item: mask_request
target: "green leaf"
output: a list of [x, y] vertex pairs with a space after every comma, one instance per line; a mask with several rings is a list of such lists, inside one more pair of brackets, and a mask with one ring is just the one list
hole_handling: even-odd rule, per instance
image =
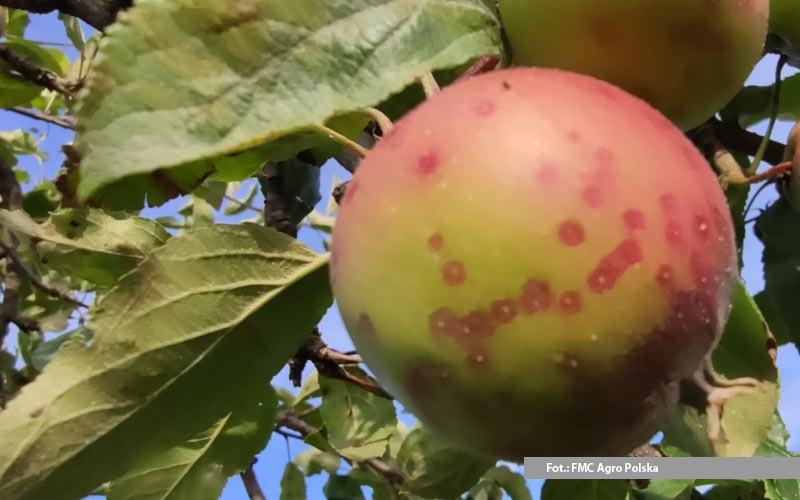
[[11, 212], [0, 209], [0, 222], [14, 233], [37, 240], [36, 250], [47, 267], [101, 286], [113, 286], [121, 276], [135, 267], [155, 248], [167, 241], [169, 234], [158, 224], [149, 220], [124, 214], [111, 214], [91, 209], [66, 209], [54, 213], [46, 223], [38, 224], [22, 211]]
[[293, 500], [306, 498], [306, 487], [305, 478], [298, 466], [291, 462], [287, 462], [280, 484], [281, 488], [280, 500]]
[[[33, 134], [24, 131], [20, 129], [15, 129], [17, 130], [0, 132], [0, 148], [4, 157], [8, 155], [31, 155], [35, 156], [39, 163], [43, 163], [48, 157], [39, 147], [39, 142]], [[10, 161], [12, 164], [16, 162]]]
[[239, 406], [214, 423], [210, 427], [183, 441], [167, 445], [136, 463], [121, 477], [113, 481], [107, 495], [108, 500], [164, 500], [171, 499], [214, 500], [218, 499], [229, 477], [246, 469], [251, 463], [255, 455], [264, 448], [273, 430], [277, 401], [272, 387], [259, 387], [255, 385], [251, 388], [259, 391], [244, 394]]
[[[721, 113], [723, 118], [737, 120], [741, 127], [749, 127], [761, 121], [769, 118], [771, 114], [771, 104], [773, 89], [773, 85], [765, 86], [749, 86], [744, 88]], [[781, 96], [778, 115], [778, 119], [795, 121], [800, 119], [800, 74], [783, 79], [781, 86]]]
[[[758, 379], [761, 383], [756, 393], [735, 396], [726, 403], [723, 414], [722, 422], [728, 442], [715, 452], [721, 456], [752, 456], [769, 432], [779, 396], [778, 385], [778, 375], [770, 345], [770, 334], [766, 323], [755, 302], [740, 281], [735, 288], [732, 299], [733, 308], [722, 338], [713, 355], [714, 366], [719, 373], [728, 378], [749, 377]], [[695, 456], [708, 456], [713, 454], [708, 443], [705, 416], [696, 409], [685, 405], [680, 405], [664, 428], [665, 444], [677, 447]]]
[[629, 482], [622, 480], [547, 480], [544, 484], [542, 489], [541, 500], [559, 500], [570, 499], [593, 500], [625, 500], [631, 488]]
[[752, 500], [758, 500], [763, 498], [763, 492], [761, 490], [761, 483], [750, 481], [725, 481], [717, 485], [711, 490], [703, 495], [706, 500], [729, 500], [733, 499]]
[[350, 477], [338, 475], [331, 475], [328, 481], [323, 488], [323, 492], [328, 500], [364, 500], [363, 492], [359, 483]]
[[503, 490], [498, 485], [493, 482], [482, 479], [472, 488], [471, 488], [466, 497], [467, 500], [503, 500]]
[[770, 325], [776, 324], [776, 329], [783, 337], [787, 337], [800, 348], [800, 311], [794, 298], [800, 285], [800, 216], [785, 200], [781, 199], [769, 208], [760, 216], [756, 225], [756, 233], [764, 244], [763, 262], [764, 266], [765, 289], [759, 297], [760, 302], [768, 304], [764, 310]]
[[658, 479], [656, 480], [650, 480], [647, 488], [640, 490], [633, 490], [634, 498], [641, 500], [671, 500], [675, 499], [686, 500], [690, 499], [690, 492], [694, 486], [694, 480]]
[[524, 478], [519, 474], [512, 471], [507, 466], [499, 466], [491, 469], [484, 474], [483, 479], [491, 482], [506, 491], [512, 500], [531, 500], [532, 498]]
[[85, 45], [85, 38], [78, 18], [63, 13], [59, 13], [58, 16], [64, 26], [66, 34], [73, 45], [78, 51], [82, 51]]
[[790, 436], [783, 421], [777, 411], [773, 417], [772, 425], [764, 441], [759, 448], [756, 454], [758, 456], [790, 457], [794, 456], [787, 448], [787, 444]]
[[408, 434], [397, 456], [397, 462], [407, 479], [402, 485], [403, 490], [426, 497], [440, 497], [449, 498], [459, 495], [474, 485], [487, 470], [494, 464], [494, 460], [486, 457], [478, 456], [443, 442], [420, 427]]
[[800, 480], [796, 479], [791, 480], [769, 480], [765, 481], [765, 498], [772, 500], [800, 500]]
[[293, 460], [294, 463], [304, 470], [306, 476], [312, 476], [325, 471], [331, 474], [335, 474], [339, 469], [341, 462], [341, 458], [337, 455], [333, 453], [314, 449], [310, 449], [298, 454]]
[[49, 181], [45, 181], [38, 184], [24, 194], [23, 203], [23, 210], [36, 219], [43, 219], [48, 217], [50, 213], [56, 211], [58, 207], [60, 199], [60, 195], [55, 185]]
[[[357, 386], [337, 380], [324, 377], [318, 379], [323, 398], [320, 410], [327, 433], [328, 442], [344, 457], [359, 461], [369, 458], [382, 456], [385, 452], [390, 438], [396, 427], [396, 414], [392, 401], [375, 395]], [[366, 377], [366, 373], [355, 367], [347, 367], [348, 371], [357, 376]]]
[[245, 224], [236, 226], [210, 226], [175, 237], [157, 249], [93, 305], [88, 326], [95, 334], [90, 346], [63, 350], [0, 414], [0, 433], [5, 439], [0, 451], [0, 498], [76, 498], [89, 493], [101, 483], [116, 478], [166, 443], [178, 443], [202, 432], [236, 407], [252, 386], [264, 387], [296, 350], [332, 302], [327, 275], [327, 256], [317, 255], [289, 237], [260, 226]]
[[62, 346], [69, 342], [75, 342], [79, 345], [84, 345], [90, 340], [91, 336], [90, 332], [84, 327], [81, 327], [76, 330], [61, 334], [49, 340], [40, 342], [30, 356], [32, 364], [37, 370], [42, 371], [46, 365], [52, 360]]
[[481, 0], [304, 0], [288, 3], [283, 0], [250, 0], [233, 8], [218, 2], [194, 0], [142, 0], [127, 12], [126, 21], [109, 26], [95, 68], [95, 74], [75, 111], [80, 125], [76, 143], [83, 159], [79, 195], [84, 200], [104, 186], [131, 176], [237, 153], [311, 127], [319, 127], [334, 116], [376, 104], [432, 69], [456, 66], [484, 54], [502, 52], [499, 20]]
[[29, 24], [29, 16], [27, 11], [18, 9], [7, 9], [7, 17], [6, 36], [10, 38], [13, 37], [21, 38], [24, 36], [26, 29]]

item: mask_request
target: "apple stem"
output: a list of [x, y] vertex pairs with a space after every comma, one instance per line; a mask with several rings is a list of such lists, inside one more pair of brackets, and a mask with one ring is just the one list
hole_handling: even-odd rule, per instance
[[365, 114], [369, 115], [372, 120], [376, 123], [378, 127], [381, 131], [383, 136], [384, 136], [392, 129], [394, 125], [390, 118], [377, 108], [371, 107], [367, 107], [362, 110]]
[[725, 434], [722, 418], [725, 404], [731, 399], [739, 395], [757, 393], [761, 383], [758, 379], [746, 377], [731, 379], [726, 379], [716, 372], [709, 356], [705, 362], [703, 367], [697, 371], [693, 378], [696, 385], [706, 393], [707, 438], [714, 453], [719, 456], [723, 450], [723, 446], [729, 442]]
[[368, 152], [368, 150], [359, 144], [340, 133], [326, 126], [314, 124], [309, 127], [310, 130], [317, 132], [323, 135], [349, 149], [362, 158], [364, 158]]
[[427, 72], [418, 78], [419, 83], [422, 85], [424, 92], [427, 98], [433, 97], [434, 95], [438, 94], [441, 90], [438, 83], [435, 78], [431, 72]]
[[777, 120], [780, 106], [781, 86], [782, 82], [781, 77], [783, 69], [787, 61], [786, 55], [782, 55], [779, 59], [776, 65], [775, 76], [775, 81], [772, 93], [770, 119], [766, 132], [753, 158], [752, 162], [745, 172], [749, 175], [754, 174], [763, 159], [770, 141], [773, 130]]

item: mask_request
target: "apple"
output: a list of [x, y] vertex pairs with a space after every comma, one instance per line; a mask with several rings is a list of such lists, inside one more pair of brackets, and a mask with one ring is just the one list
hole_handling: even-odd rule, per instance
[[788, 54], [795, 59], [800, 59], [800, 0], [771, 0], [770, 5], [769, 31], [781, 39], [779, 44], [781, 51]]
[[450, 86], [402, 118], [366, 156], [348, 188], [332, 235], [331, 280], [339, 310], [358, 350], [379, 381], [427, 426], [454, 444], [495, 457], [518, 459], [524, 456], [613, 456], [626, 453], [657, 433], [663, 415], [676, 403], [679, 381], [694, 375], [718, 339], [729, 312], [729, 293], [738, 273], [732, 224], [725, 199], [707, 162], [671, 122], [644, 102], [614, 86], [591, 77], [554, 69], [516, 68], [487, 74]]
[[722, 108], [739, 90], [761, 55], [766, 37], [770, 0], [498, 0], [503, 22], [511, 46], [513, 61], [517, 64], [560, 68], [597, 77], [619, 86], [651, 103], [684, 130], [697, 126]]

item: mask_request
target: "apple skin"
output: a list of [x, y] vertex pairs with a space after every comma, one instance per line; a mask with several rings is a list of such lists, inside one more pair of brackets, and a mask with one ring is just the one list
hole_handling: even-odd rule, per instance
[[499, 0], [499, 6], [515, 64], [554, 67], [594, 76], [612, 83], [646, 100], [685, 130], [698, 125], [722, 108], [739, 91], [761, 54], [766, 39], [769, 11], [769, 0]]
[[516, 68], [483, 75], [449, 87], [402, 118], [364, 159], [347, 190], [333, 233], [330, 277], [339, 309], [356, 347], [380, 382], [427, 426], [456, 445], [488, 455], [517, 460], [525, 456], [622, 456], [657, 433], [663, 414], [676, 402], [678, 381], [692, 375], [716, 343], [728, 316], [730, 291], [737, 274], [733, 230], [727, 205], [710, 167], [693, 145], [662, 115], [638, 98], [595, 78], [552, 69]]
[[771, 0], [770, 5], [770, 10], [769, 31], [780, 38], [782, 42], [781, 50], [796, 59], [800, 59], [800, 0]]

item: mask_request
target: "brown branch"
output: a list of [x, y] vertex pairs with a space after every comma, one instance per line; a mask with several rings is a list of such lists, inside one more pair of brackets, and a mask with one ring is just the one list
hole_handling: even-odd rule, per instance
[[[295, 414], [288, 410], [282, 410], [277, 413], [275, 431], [285, 428], [296, 432], [304, 437], [319, 431], [301, 419]], [[385, 478], [392, 484], [401, 484], [405, 479], [403, 473], [394, 466], [386, 461], [379, 458], [370, 458], [360, 462]], [[346, 461], [352, 465], [352, 460], [340, 455]], [[291, 438], [297, 436], [287, 435]]]
[[132, 0], [0, 0], [0, 6], [4, 6], [40, 14], [48, 13], [56, 10], [83, 20], [98, 30], [102, 30], [116, 19], [118, 12], [126, 9], [132, 5]]
[[36, 65], [26, 57], [13, 51], [7, 46], [0, 45], [0, 59], [4, 61], [9, 67], [23, 78], [35, 84], [57, 92], [68, 97], [71, 96], [74, 90], [74, 85], [51, 71]]
[[[11, 318], [18, 318], [21, 299], [20, 292], [22, 285], [22, 271], [18, 262], [8, 257], [6, 261], [5, 276], [3, 282], [3, 301], [0, 305], [0, 349], [9, 330], [9, 325], [13, 322]], [[22, 205], [22, 190], [11, 166], [0, 157], [0, 208], [8, 210], [20, 209]], [[15, 248], [18, 243], [15, 237], [9, 230], [2, 228], [0, 232], [0, 242], [7, 257], [11, 255], [7, 248]]]
[[[712, 118], [702, 125], [688, 133], [689, 137], [695, 140], [705, 133], [710, 133], [728, 149], [743, 153], [751, 156], [755, 155], [763, 139], [760, 135], [746, 130], [740, 127], [735, 123]], [[784, 160], [785, 145], [770, 139], [763, 160], [772, 165], [777, 165]]]
[[8, 111], [31, 118], [53, 124], [66, 129], [75, 129], [75, 123], [71, 118], [58, 116], [46, 113], [33, 109], [28, 109], [20, 107], [13, 107], [11, 108], [4, 108]]
[[251, 500], [265, 500], [266, 498], [260, 485], [252, 464], [248, 469], [240, 474], [240, 476], [243, 482], [248, 495]]
[[72, 297], [67, 293], [54, 288], [44, 283], [41, 278], [25, 267], [16, 249], [13, 245], [9, 245], [4, 241], [0, 241], [0, 246], [5, 252], [10, 261], [16, 265], [17, 272], [24, 275], [28, 278], [32, 285], [41, 290], [50, 296], [71, 304], [82, 307], [87, 308], [88, 305]]

